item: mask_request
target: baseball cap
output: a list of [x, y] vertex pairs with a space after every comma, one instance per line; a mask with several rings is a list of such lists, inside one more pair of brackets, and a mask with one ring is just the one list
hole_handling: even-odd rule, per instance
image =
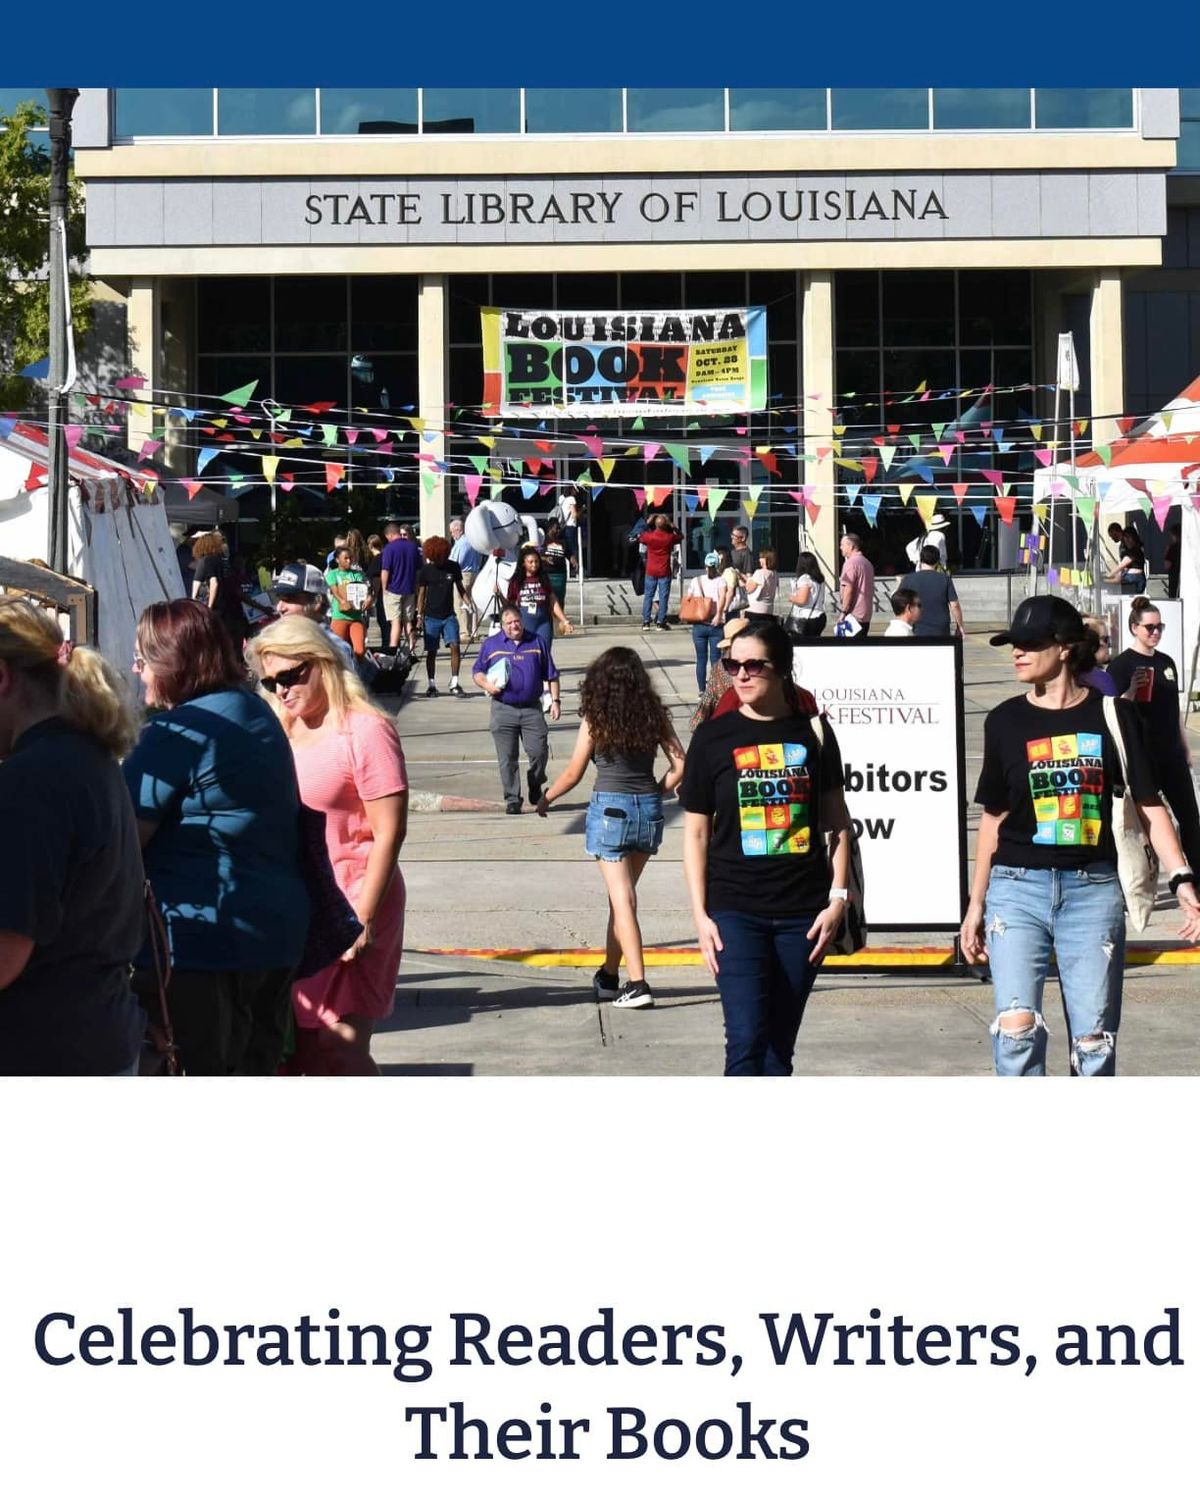
[[323, 574], [313, 565], [299, 562], [287, 564], [279, 570], [274, 579], [274, 592], [279, 596], [287, 598], [302, 595], [326, 595], [327, 588]]
[[1011, 623], [1005, 632], [991, 637], [990, 644], [994, 646], [1010, 645], [1033, 646], [1051, 641], [1066, 644], [1085, 640], [1086, 630], [1083, 619], [1078, 610], [1066, 600], [1052, 595], [1042, 595], [1023, 600], [1014, 612]]
[[706, 554], [704, 560], [705, 567], [717, 567], [720, 563], [719, 555], [714, 551]]

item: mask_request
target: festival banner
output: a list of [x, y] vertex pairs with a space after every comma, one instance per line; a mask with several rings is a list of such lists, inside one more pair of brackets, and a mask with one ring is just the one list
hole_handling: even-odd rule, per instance
[[762, 306], [681, 311], [583, 312], [483, 308], [484, 408], [491, 415], [525, 417], [612, 417], [658, 415], [743, 413], [765, 409], [767, 400], [767, 347], [766, 310]]

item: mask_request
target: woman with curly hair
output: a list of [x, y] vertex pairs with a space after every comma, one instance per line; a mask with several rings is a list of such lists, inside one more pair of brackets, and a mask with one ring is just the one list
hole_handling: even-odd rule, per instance
[[451, 673], [449, 691], [452, 696], [464, 696], [459, 682], [460, 660], [460, 631], [454, 603], [454, 590], [464, 603], [466, 598], [460, 564], [450, 560], [450, 542], [442, 536], [431, 536], [422, 543], [424, 563], [417, 573], [415, 625], [423, 627], [426, 657], [427, 682], [426, 697], [438, 696], [435, 682], [436, 660], [439, 643], [448, 645]]
[[293, 1071], [306, 1074], [373, 1075], [379, 1072], [369, 1052], [374, 1027], [391, 1013], [403, 942], [405, 887], [397, 862], [407, 829], [407, 780], [401, 743], [391, 720], [371, 704], [356, 673], [346, 665], [335, 645], [314, 621], [293, 614], [267, 627], [252, 641], [249, 656], [261, 689], [290, 741], [303, 804], [324, 814], [326, 844], [337, 882], [363, 926], [360, 936], [340, 958], [315, 974], [296, 981], [291, 994], [298, 1036]]
[[224, 624], [240, 651], [249, 635], [236, 574], [230, 559], [227, 538], [218, 530], [199, 535], [194, 541], [192, 554], [195, 565], [191, 597], [209, 608]]
[[[661, 844], [664, 824], [662, 798], [678, 785], [684, 772], [684, 752], [665, 709], [638, 655], [627, 647], [612, 647], [587, 668], [581, 687], [579, 732], [569, 764], [542, 797], [536, 810], [544, 818], [552, 804], [580, 783], [590, 760], [596, 763], [597, 775], [586, 823], [586, 851], [599, 862], [609, 903], [604, 962], [593, 978], [593, 993], [621, 1008], [638, 1009], [654, 1005], [654, 997], [645, 977], [641, 933], [637, 917], [636, 887], [645, 865]], [[654, 777], [654, 763], [660, 748], [671, 764], [660, 781]], [[622, 989], [618, 971], [623, 953], [629, 978]]]
[[136, 721], [126, 684], [97, 651], [70, 647], [51, 614], [10, 594], [0, 598], [0, 817], [4, 855], [0, 865], [0, 1075], [133, 1075], [146, 1021], [130, 987], [129, 968], [143, 937], [142, 863], [134, 816], [117, 763], [136, 738]]
[[563, 634], [573, 634], [573, 628], [556, 596], [542, 556], [536, 547], [530, 544], [521, 549], [514, 572], [508, 584], [506, 602], [517, 605], [521, 611], [524, 627], [527, 634], [540, 637], [552, 646], [555, 623], [559, 626]]

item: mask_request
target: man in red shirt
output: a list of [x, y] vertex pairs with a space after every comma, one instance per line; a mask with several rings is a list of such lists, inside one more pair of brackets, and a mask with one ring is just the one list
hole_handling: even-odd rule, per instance
[[656, 597], [658, 601], [657, 628], [661, 631], [669, 629], [666, 619], [671, 578], [671, 555], [674, 548], [683, 539], [665, 514], [657, 514], [638, 541], [646, 552], [646, 573], [643, 598], [643, 632], [651, 628], [652, 606]]

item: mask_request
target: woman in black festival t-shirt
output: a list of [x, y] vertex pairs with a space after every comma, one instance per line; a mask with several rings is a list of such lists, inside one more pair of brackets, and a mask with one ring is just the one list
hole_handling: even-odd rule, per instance
[[1178, 825], [1180, 841], [1187, 863], [1195, 870], [1200, 864], [1200, 816], [1191, 774], [1190, 752], [1179, 707], [1180, 684], [1175, 660], [1161, 650], [1165, 628], [1161, 612], [1149, 598], [1140, 595], [1132, 600], [1128, 622], [1135, 643], [1115, 657], [1108, 668], [1118, 693], [1130, 696], [1143, 726], [1158, 789], [1165, 799]]
[[[1047, 1030], [1042, 1015], [1043, 988], [1053, 947], [1071, 1039], [1071, 1070], [1078, 1076], [1114, 1075], [1124, 966], [1125, 920], [1113, 835], [1113, 785], [1122, 779], [1119, 753], [1106, 719], [1103, 697], [1077, 680], [1094, 665], [1098, 639], [1071, 604], [1052, 595], [1023, 600], [1007, 632], [992, 638], [992, 645], [1012, 645], [1015, 676], [1029, 691], [996, 707], [985, 721], [983, 764], [975, 800], [982, 806], [970, 903], [959, 936], [966, 961], [990, 960], [997, 1015], [992, 1029], [996, 1073], [1006, 1076], [1045, 1075]], [[1159, 802], [1154, 773], [1131, 705], [1110, 699], [1115, 706], [1126, 752], [1129, 788], [1186, 918], [1180, 935], [1200, 940], [1200, 902], [1169, 817]]]
[[[775, 619], [754, 619], [732, 640], [726, 665], [741, 705], [738, 710], [711, 718], [697, 728], [688, 751], [680, 797], [685, 810], [684, 865], [701, 952], [719, 987], [726, 1031], [726, 1074], [790, 1075], [796, 1037], [821, 958], [844, 918], [850, 851], [840, 754], [832, 729], [824, 724], [820, 738], [802, 707], [792, 676], [792, 642]], [[826, 834], [834, 834], [831, 862], [826, 853]]]

